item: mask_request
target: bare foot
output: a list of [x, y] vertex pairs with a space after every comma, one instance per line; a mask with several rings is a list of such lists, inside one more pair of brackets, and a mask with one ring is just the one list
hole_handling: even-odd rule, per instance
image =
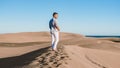
[[51, 50], [57, 52], [59, 50], [55, 49], [53, 49]]

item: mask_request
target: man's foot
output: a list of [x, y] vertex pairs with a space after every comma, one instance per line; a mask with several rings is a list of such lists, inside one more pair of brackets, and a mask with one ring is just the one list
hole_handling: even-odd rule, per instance
[[53, 49], [51, 50], [57, 52], [57, 49]]

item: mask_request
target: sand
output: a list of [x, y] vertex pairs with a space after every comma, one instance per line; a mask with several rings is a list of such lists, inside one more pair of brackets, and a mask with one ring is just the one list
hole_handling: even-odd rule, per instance
[[[52, 51], [50, 46], [50, 36], [49, 32], [22, 32], [24, 33], [19, 33], [1, 34], [0, 37], [0, 67], [3, 68], [120, 68], [120, 46], [119, 39], [115, 39], [115, 40], [115, 42], [113, 38], [111, 42], [111, 38], [103, 39], [92, 38], [88, 38], [82, 35], [78, 34], [68, 33], [62, 32], [60, 35], [60, 41], [58, 47], [58, 51], [56, 52]], [[117, 40], [117, 43], [116, 41]]]
[[120, 55], [119, 53], [117, 53], [106, 51], [94, 49], [84, 48], [76, 46], [65, 46], [65, 47], [67, 51], [67, 53], [71, 59], [72, 60], [68, 60], [69, 63], [67, 65], [68, 68], [75, 68], [73, 67], [78, 68], [119, 68], [120, 66], [120, 57], [119, 59]]

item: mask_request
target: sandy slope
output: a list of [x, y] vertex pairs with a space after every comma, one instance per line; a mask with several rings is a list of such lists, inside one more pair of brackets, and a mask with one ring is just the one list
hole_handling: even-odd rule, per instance
[[68, 54], [71, 59], [72, 60], [68, 60], [68, 64], [66, 66], [69, 68], [120, 68], [120, 59], [119, 56], [120, 58], [120, 53], [116, 53], [107, 51], [105, 51], [94, 49], [83, 48], [78, 46], [65, 46], [65, 48]]
[[102, 40], [104, 39], [88, 38], [84, 37], [83, 35], [68, 33], [61, 33], [60, 36], [60, 40], [58, 50], [60, 51], [56, 52], [53, 52], [49, 46], [50, 46], [50, 34], [47, 32], [23, 32], [25, 33], [20, 33], [2, 34], [0, 36], [0, 66], [3, 68], [46, 68], [50, 67], [53, 68], [120, 68], [120, 46], [119, 39], [117, 39], [117, 42], [114, 42], [108, 39]]
[[[4, 34], [0, 34], [0, 42], [3, 43], [19, 43], [32, 42], [49, 42], [51, 38], [50, 37], [50, 33], [48, 32], [23, 32], [21, 33], [14, 33]], [[70, 39], [76, 37], [81, 37], [79, 38], [84, 37], [82, 35], [69, 33], [60, 33], [60, 39], [61, 37], [60, 41], [61, 39], [64, 40]]]
[[34, 45], [36, 46], [32, 46], [18, 47], [0, 47], [0, 58], [10, 57], [15, 56], [17, 56], [28, 53], [28, 52], [32, 52], [32, 51], [36, 50], [47, 47], [46, 45], [41, 45], [43, 46], [39, 45]]

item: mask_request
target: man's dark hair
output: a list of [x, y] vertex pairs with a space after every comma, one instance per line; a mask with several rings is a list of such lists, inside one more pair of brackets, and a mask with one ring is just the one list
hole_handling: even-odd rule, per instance
[[55, 12], [54, 11], [53, 16], [59, 13]]

